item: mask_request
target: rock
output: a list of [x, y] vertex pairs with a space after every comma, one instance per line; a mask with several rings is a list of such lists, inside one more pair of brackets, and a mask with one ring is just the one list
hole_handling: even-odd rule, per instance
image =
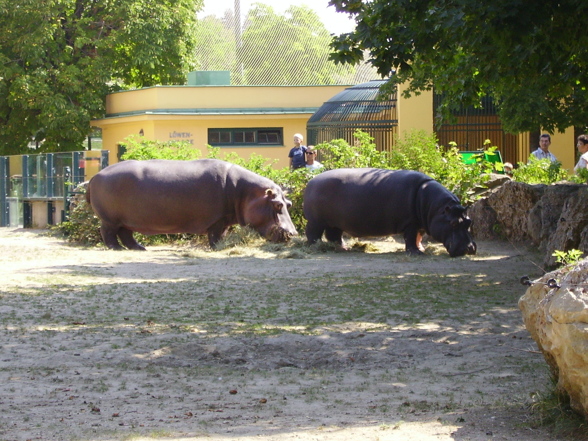
[[[555, 250], [568, 251], [572, 249], [579, 249], [584, 252], [588, 251], [588, 248], [581, 248], [581, 242], [582, 234], [588, 225], [588, 215], [585, 208], [588, 207], [588, 187], [584, 185], [580, 186], [563, 186], [570, 187], [571, 192], [561, 197], [564, 202], [557, 221], [555, 230], [547, 236], [546, 253], [543, 264], [545, 268], [553, 268], [556, 264], [555, 259], [552, 255]], [[554, 211], [557, 209], [554, 203]]]
[[530, 212], [528, 219], [528, 232], [534, 244], [545, 250], [547, 247], [547, 242], [551, 236], [555, 233], [566, 200], [580, 188], [578, 185], [552, 185], [550, 186], [544, 186], [541, 197]]
[[[540, 198], [545, 186], [533, 186], [510, 180], [491, 192], [488, 196], [477, 201], [468, 212], [473, 221], [473, 225], [477, 225], [474, 235], [476, 238], [491, 237], [497, 234], [510, 240], [517, 242], [528, 239], [528, 214]], [[496, 221], [492, 226], [488, 224], [495, 217]], [[475, 205], [483, 205], [479, 208]]]
[[[557, 391], [569, 395], [572, 408], [588, 418], [588, 273], [588, 260], [585, 259], [573, 268], [567, 267], [546, 274], [529, 287], [519, 301], [519, 306], [522, 312], [525, 326], [537, 344], [557, 381]], [[551, 289], [545, 284], [552, 278], [559, 282], [560, 287]]]
[[478, 240], [489, 240], [496, 239], [500, 237], [497, 226], [499, 226], [498, 216], [496, 212], [488, 203], [488, 198], [482, 198], [470, 207], [469, 207], [467, 212], [472, 221], [471, 231], [473, 236]]
[[588, 215], [585, 207], [588, 207], [588, 186], [580, 184], [531, 185], [513, 181], [506, 181], [500, 186], [491, 190], [488, 195], [480, 199], [467, 210], [472, 220], [472, 231], [474, 238], [481, 240], [494, 239], [501, 237], [513, 242], [530, 242], [544, 252], [543, 267], [547, 269], [554, 268], [556, 262], [552, 255], [555, 250], [566, 251], [576, 248], [588, 254]]

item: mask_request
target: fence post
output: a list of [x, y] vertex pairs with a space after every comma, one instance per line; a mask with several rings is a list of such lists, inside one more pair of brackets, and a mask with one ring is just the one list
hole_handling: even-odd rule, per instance
[[54, 196], [54, 186], [55, 182], [54, 175], [55, 177], [54, 171], [55, 173], [54, 166], [54, 154], [48, 153], [46, 158], [47, 168], [46, 172], [47, 174], [47, 181], [46, 198], [50, 198]]
[[7, 175], [8, 171], [8, 158], [1, 156], [0, 159], [0, 227], [8, 226], [9, 220], [8, 203], [7, 199], [8, 185], [8, 179]]
[[28, 165], [29, 159], [29, 155], [23, 155], [22, 158], [22, 184], [23, 198], [28, 198], [29, 196], [29, 170]]

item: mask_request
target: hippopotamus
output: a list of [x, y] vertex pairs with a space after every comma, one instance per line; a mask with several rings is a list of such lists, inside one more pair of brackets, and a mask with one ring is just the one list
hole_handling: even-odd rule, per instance
[[451, 257], [456, 257], [476, 253], [476, 245], [469, 232], [471, 222], [457, 197], [434, 179], [422, 173], [408, 170], [391, 170], [368, 168], [337, 169], [324, 172], [311, 179], [305, 189], [303, 207], [304, 215], [307, 220], [306, 234], [308, 242], [312, 244], [321, 239], [324, 232], [327, 240], [343, 245], [342, 236], [343, 231], [354, 237], [375, 237], [403, 233], [406, 252], [410, 254], [422, 254], [424, 248], [421, 243], [422, 237], [425, 232], [444, 245]]
[[190, 161], [164, 160], [124, 161], [108, 166], [93, 177], [88, 184], [86, 198], [101, 221], [100, 231], [106, 247], [113, 249], [121, 249], [117, 236], [127, 249], [144, 250], [143, 246], [137, 243], [132, 233], [137, 232], [148, 235], [156, 234], [179, 233], [207, 234], [209, 243], [212, 248], [225, 234], [232, 224], [248, 225], [272, 242], [284, 242], [297, 233], [287, 209], [292, 206], [280, 188], [272, 181], [240, 166], [216, 159], [203, 159]]

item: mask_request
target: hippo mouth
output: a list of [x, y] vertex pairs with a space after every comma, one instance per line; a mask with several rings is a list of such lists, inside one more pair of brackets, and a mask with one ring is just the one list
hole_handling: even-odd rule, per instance
[[460, 257], [466, 255], [475, 255], [477, 251], [477, 246], [473, 240], [470, 242], [466, 244], [468, 245], [456, 247], [450, 242], [445, 244], [445, 246], [451, 258], [452, 257]]
[[277, 225], [274, 225], [268, 230], [264, 236], [269, 241], [276, 243], [281, 243], [288, 242], [291, 238], [298, 234], [290, 232], [283, 228]]

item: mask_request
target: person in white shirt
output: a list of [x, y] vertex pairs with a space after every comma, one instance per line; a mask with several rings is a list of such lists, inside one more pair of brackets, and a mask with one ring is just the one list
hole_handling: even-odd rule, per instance
[[317, 153], [314, 149], [312, 145], [307, 147], [306, 156], [306, 164], [305, 166], [307, 170], [312, 170], [312, 171], [321, 169], [323, 166], [320, 162], [315, 160], [316, 154]]
[[579, 170], [588, 168], [588, 135], [583, 134], [583, 135], [578, 136], [577, 141], [577, 149], [581, 156], [578, 161], [574, 168], [575, 173], [577, 174]]
[[552, 162], [557, 162], [556, 157], [549, 151], [549, 147], [551, 143], [551, 138], [549, 134], [541, 134], [539, 142], [539, 148], [531, 153], [535, 157], [538, 159], [548, 159]]

